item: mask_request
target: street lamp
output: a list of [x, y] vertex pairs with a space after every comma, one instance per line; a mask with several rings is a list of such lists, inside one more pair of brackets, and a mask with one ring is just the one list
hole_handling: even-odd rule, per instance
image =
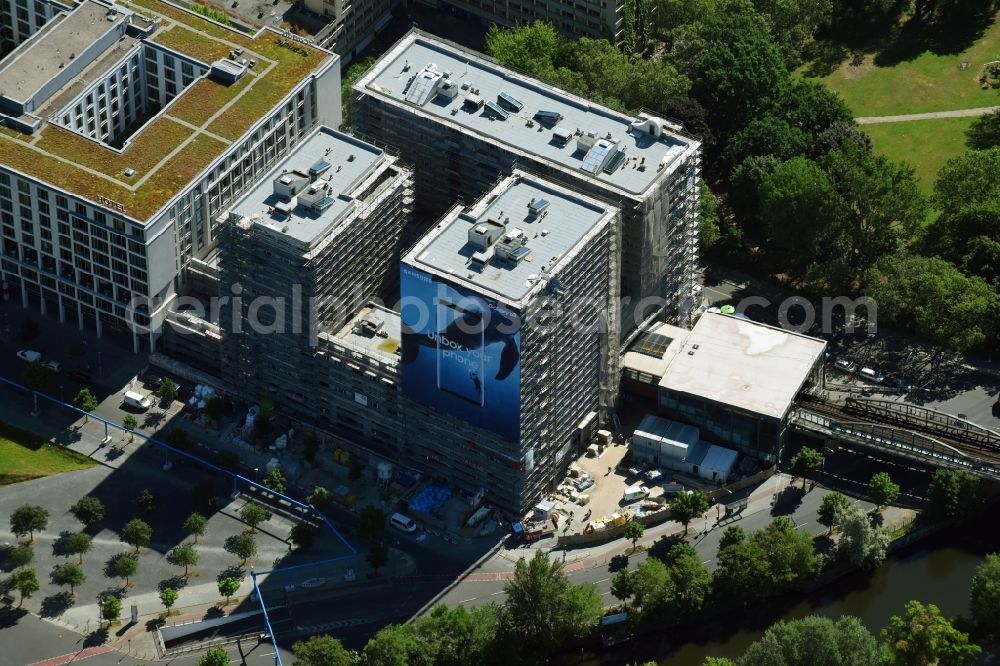
[[258, 483], [258, 474], [259, 470], [256, 466], [253, 471], [254, 471], [255, 477], [255, 483]]
[[64, 398], [63, 389], [64, 388], [63, 385], [61, 385], [59, 386], [60, 394], [60, 401], [64, 403], [65, 402]]

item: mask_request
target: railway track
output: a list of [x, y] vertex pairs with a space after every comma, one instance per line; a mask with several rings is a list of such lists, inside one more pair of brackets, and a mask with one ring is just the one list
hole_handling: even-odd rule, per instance
[[840, 404], [823, 400], [811, 395], [802, 394], [796, 398], [796, 405], [805, 410], [844, 423], [855, 423], [876, 426], [905, 429], [931, 438], [977, 460], [1000, 465], [1000, 451], [982, 447], [938, 431], [939, 430], [927, 431], [901, 419], [874, 419], [867, 415], [859, 414]]

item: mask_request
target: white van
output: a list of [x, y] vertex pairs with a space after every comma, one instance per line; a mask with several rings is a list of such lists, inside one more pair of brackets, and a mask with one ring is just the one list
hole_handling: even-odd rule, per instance
[[409, 517], [399, 513], [394, 513], [390, 519], [390, 524], [397, 529], [407, 533], [411, 533], [417, 530], [417, 524]]
[[860, 372], [861, 377], [867, 380], [881, 385], [884, 381], [884, 376], [873, 369], [868, 367], [863, 367]]
[[137, 392], [127, 391], [123, 397], [124, 404], [131, 407], [142, 410], [147, 410], [151, 405], [150, 400]]

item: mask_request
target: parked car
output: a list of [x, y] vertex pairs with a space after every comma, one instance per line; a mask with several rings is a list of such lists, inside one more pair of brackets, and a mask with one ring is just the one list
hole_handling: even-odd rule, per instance
[[648, 487], [641, 485], [636, 485], [625, 490], [623, 497], [624, 501], [631, 502], [648, 497], [650, 490]]
[[16, 353], [18, 358], [29, 363], [41, 362], [41, 353], [31, 350], [20, 350]]
[[356, 580], [356, 576], [354, 568], [348, 568], [344, 575], [344, 582], [352, 582]]
[[838, 358], [835, 362], [835, 367], [847, 373], [854, 374], [857, 370], [857, 365], [851, 361], [845, 358]]
[[579, 479], [574, 481], [575, 486], [578, 491], [583, 491], [595, 485], [594, 479], [589, 478]]
[[304, 589], [317, 588], [325, 584], [327, 579], [323, 578], [310, 578], [300, 583], [299, 587]]
[[653, 469], [648, 471], [645, 475], [648, 481], [653, 482], [657, 481], [659, 479], [663, 476], [662, 472], [658, 469]]
[[125, 391], [123, 398], [123, 403], [127, 406], [136, 409], [144, 411], [150, 408], [151, 402], [148, 398], [138, 393], [130, 391]]
[[877, 384], [882, 384], [885, 380], [885, 376], [873, 369], [868, 367], [865, 367], [860, 370], [860, 375], [862, 378]]
[[42, 366], [55, 373], [60, 373], [62, 367], [59, 361], [51, 360], [43, 363]]
[[89, 384], [91, 381], [91, 376], [87, 373], [83, 371], [79, 370], [75, 370], [67, 372], [67, 377], [72, 380], [81, 384]]

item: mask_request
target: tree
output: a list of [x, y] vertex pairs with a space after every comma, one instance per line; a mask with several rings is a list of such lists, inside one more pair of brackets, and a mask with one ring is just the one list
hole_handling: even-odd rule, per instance
[[966, 131], [966, 141], [969, 148], [980, 150], [985, 150], [991, 148], [1000, 146], [1000, 110], [996, 110], [991, 113], [981, 116], [973, 121], [969, 128]]
[[156, 392], [159, 397], [168, 404], [172, 403], [177, 396], [178, 392], [178, 386], [171, 378], [165, 377], [161, 382]]
[[856, 617], [845, 616], [837, 620], [814, 616], [809, 616], [792, 622], [780, 621], [770, 627], [763, 636], [752, 644], [739, 661], [740, 666], [799, 666], [806, 664], [813, 666], [883, 666], [882, 650], [876, 639]]
[[720, 549], [718, 555], [718, 564], [714, 581], [715, 591], [721, 598], [747, 602], [783, 592], [796, 583], [812, 578], [819, 571], [819, 559], [816, 555], [812, 539], [808, 534], [798, 531], [794, 523], [785, 516], [774, 519], [765, 529], [755, 532], [742, 540], [732, 541]]
[[179, 450], [189, 450], [193, 445], [190, 436], [182, 429], [178, 427], [174, 427], [165, 435], [164, 440], [168, 445]]
[[54, 567], [52, 578], [54, 583], [61, 586], [67, 585], [71, 587], [71, 591], [70, 596], [75, 596], [75, 587], [83, 584], [86, 580], [86, 576], [81, 566], [75, 563], [70, 562]]
[[133, 554], [125, 553], [121, 553], [112, 558], [109, 563], [110, 572], [113, 577], [122, 578], [125, 582], [124, 587], [128, 587], [130, 583], [129, 579], [137, 573], [138, 569], [138, 558]]
[[829, 528], [829, 533], [832, 533], [833, 528], [836, 523], [838, 512], [846, 509], [850, 506], [850, 502], [847, 497], [838, 492], [834, 491], [825, 495], [818, 510], [818, 523]]
[[731, 525], [725, 529], [720, 539], [719, 550], [731, 545], [742, 543], [746, 540], [746, 534], [744, 530], [737, 525]]
[[699, 180], [698, 227], [700, 251], [704, 254], [718, 242], [721, 236], [718, 199], [704, 180]]
[[142, 547], [148, 546], [151, 541], [152, 533], [152, 528], [145, 522], [137, 518], [128, 521], [122, 529], [121, 541], [134, 547], [137, 554]]
[[186, 534], [194, 536], [194, 543], [197, 543], [199, 537], [205, 534], [208, 522], [207, 518], [198, 512], [192, 512], [181, 526]]
[[174, 548], [169, 553], [167, 558], [169, 563], [178, 566], [184, 566], [184, 576], [189, 576], [189, 567], [198, 565], [199, 555], [197, 551], [194, 547], [187, 545], [182, 545]]
[[1000, 198], [1000, 147], [993, 147], [985, 150], [971, 150], [948, 160], [940, 170], [935, 185], [935, 193], [938, 205], [941, 210], [955, 210], [973, 204], [982, 203]]
[[298, 641], [293, 644], [292, 649], [295, 659], [295, 666], [352, 666], [358, 662], [355, 655], [344, 648], [340, 641], [328, 635], [313, 635], [306, 641]]
[[326, 511], [332, 505], [332, 494], [324, 487], [315, 485], [313, 493], [307, 497], [307, 502], [316, 509], [322, 512]]
[[613, 596], [622, 601], [628, 600], [634, 593], [634, 573], [625, 567], [616, 573], [612, 579], [610, 589]]
[[231, 662], [225, 649], [220, 647], [215, 647], [209, 649], [198, 661], [196, 666], [229, 666]]
[[128, 414], [122, 418], [122, 424], [126, 431], [130, 433], [130, 437], [129, 441], [132, 442], [134, 439], [134, 430], [137, 428], [138, 424], [136, 417], [130, 414]]
[[820, 26], [827, 24], [831, 20], [833, 4], [831, 0], [754, 0], [754, 5], [769, 21], [773, 35], [778, 43], [786, 62], [791, 69], [800, 63], [803, 48]]
[[[78, 392], [73, 401], [74, 405], [81, 410], [87, 413], [93, 412], [97, 407], [99, 403], [93, 393], [88, 388], [84, 387]], [[85, 415], [85, 423], [87, 423], [89, 419], [87, 415]]]
[[363, 652], [364, 657], [363, 662], [368, 666], [431, 666], [434, 662], [434, 656], [431, 652], [431, 647], [418, 637], [415, 626], [410, 624], [403, 625], [388, 625], [382, 629], [366, 643]]
[[808, 447], [804, 447], [791, 458], [790, 472], [795, 476], [802, 478], [803, 486], [805, 490], [807, 478], [822, 468], [825, 459], [822, 453], [814, 449]]
[[86, 529], [91, 529], [103, 519], [105, 514], [105, 507], [103, 503], [99, 498], [87, 495], [81, 498], [72, 506], [70, 510], [74, 517], [84, 525]]
[[367, 505], [360, 510], [358, 532], [361, 537], [366, 539], [371, 538], [379, 534], [384, 530], [386, 517], [384, 511], [373, 505]]
[[108, 621], [109, 625], [114, 622], [117, 621], [120, 616], [122, 608], [121, 602], [115, 595], [107, 595], [102, 601], [100, 605], [101, 613], [102, 618]]
[[381, 543], [373, 543], [366, 558], [367, 561], [377, 575], [378, 570], [387, 564], [389, 559], [389, 552], [387, 547]]
[[178, 598], [178, 592], [172, 588], [167, 587], [160, 591], [159, 597], [169, 616], [172, 607], [176, 602]]
[[997, 310], [1000, 300], [995, 290], [981, 278], [965, 276], [953, 265], [939, 258], [908, 255], [888, 255], [875, 263], [865, 276], [866, 294], [879, 304], [879, 320], [911, 332], [931, 343], [960, 351], [967, 350], [986, 341], [990, 328], [990, 319]]
[[864, 132], [853, 120], [842, 120], [834, 122], [828, 127], [817, 134], [813, 143], [810, 153], [813, 158], [818, 158], [848, 143], [853, 143], [863, 150], [870, 152], [873, 148], [873, 143], [869, 135]]
[[751, 156], [763, 156], [768, 155], [784, 161], [804, 154], [811, 144], [812, 139], [806, 132], [791, 126], [788, 122], [773, 115], [768, 114], [751, 121], [728, 141], [724, 154], [724, 159], [733, 168]]
[[226, 540], [225, 549], [232, 554], [240, 558], [243, 565], [248, 560], [256, 555], [257, 549], [256, 542], [253, 536], [249, 534], [238, 534]]
[[226, 598], [225, 604], [228, 604], [231, 597], [239, 590], [239, 582], [235, 579], [231, 577], [225, 577], [218, 582], [218, 589], [220, 594]]
[[294, 525], [291, 529], [289, 535], [289, 540], [298, 548], [303, 550], [308, 548], [314, 543], [317, 532], [315, 528], [307, 523], [301, 522]]
[[515, 567], [514, 577], [505, 584], [504, 588], [507, 598], [503, 620], [505, 632], [519, 636], [521, 646], [535, 654], [547, 654], [555, 647], [568, 640], [583, 637], [596, 625], [603, 611], [601, 599], [591, 586], [572, 585], [559, 563], [553, 560], [545, 553], [537, 551], [531, 560], [519, 559]]
[[148, 489], [144, 489], [136, 496], [136, 504], [141, 513], [147, 516], [155, 512], [158, 507], [158, 498]]
[[263, 480], [263, 485], [275, 493], [282, 494], [284, 493], [286, 488], [284, 475], [279, 466], [275, 468], [271, 470]]
[[673, 545], [667, 555], [666, 562], [672, 586], [672, 597], [667, 611], [675, 618], [680, 620], [700, 613], [712, 589], [712, 575], [705, 566], [694, 547], [684, 542]]
[[214, 508], [220, 501], [219, 490], [215, 482], [210, 479], [206, 479], [197, 483], [194, 488], [192, 493], [195, 505], [202, 510], [207, 512]]
[[25, 504], [13, 511], [10, 517], [10, 522], [11, 532], [18, 537], [29, 535], [29, 543], [33, 543], [33, 533], [36, 531], [43, 531], [47, 526], [49, 515], [48, 511], [41, 506], [29, 504]]
[[434, 666], [463, 666], [470, 663], [487, 663], [494, 661], [500, 610], [495, 604], [488, 604], [469, 610], [462, 606], [450, 607], [444, 604], [437, 604], [430, 612], [416, 619], [413, 624], [415, 634], [433, 656]]
[[[834, 92], [820, 81], [803, 78], [792, 78], [788, 87], [784, 91], [776, 106], [776, 113], [791, 126], [803, 132], [812, 140], [839, 123], [854, 126], [853, 114], [845, 102]], [[757, 3], [764, 2], [771, 3], [796, 2], [800, 0], [753, 0]], [[801, 0], [807, 3], [814, 0]], [[817, 0], [822, 3], [827, 0]]]
[[267, 511], [259, 503], [253, 502], [249, 502], [242, 507], [240, 511], [240, 519], [250, 527], [252, 533], [255, 533], [257, 526], [267, 518]]
[[682, 524], [685, 528], [684, 535], [686, 536], [688, 530], [688, 526], [691, 520], [702, 515], [708, 510], [709, 504], [707, 495], [703, 492], [698, 490], [679, 493], [674, 499], [670, 505], [671, 517]]
[[36, 570], [32, 568], [21, 568], [14, 571], [11, 575], [9, 580], [9, 584], [12, 589], [16, 589], [20, 593], [19, 609], [23, 604], [24, 599], [31, 597], [33, 593], [38, 591], [40, 587], [37, 575]]
[[856, 566], [867, 568], [873, 568], [885, 561], [891, 536], [887, 529], [875, 526], [866, 512], [858, 505], [839, 508], [834, 522], [840, 533], [840, 538], [837, 544], [837, 553]]
[[216, 466], [224, 470], [235, 472], [241, 464], [241, 460], [239, 454], [233, 451], [222, 450], [215, 455], [213, 461]]
[[633, 550], [635, 550], [638, 539], [642, 538], [645, 531], [645, 526], [641, 523], [634, 520], [628, 522], [625, 526], [624, 537], [632, 541], [633, 545]]
[[981, 651], [978, 645], [968, 643], [968, 634], [955, 629], [947, 619], [941, 615], [939, 608], [932, 604], [925, 605], [913, 600], [906, 604], [904, 616], [891, 616], [888, 626], [882, 630], [890, 666], [925, 666], [931, 664], [954, 666], [964, 666], [972, 664]]
[[32, 391], [47, 391], [49, 384], [49, 371], [38, 360], [27, 365], [24, 372], [23, 379], [25, 386]]
[[92, 545], [92, 539], [88, 534], [81, 532], [68, 534], [64, 541], [63, 547], [64, 551], [67, 555], [79, 555], [78, 563], [83, 564], [83, 555], [90, 550]]
[[206, 402], [203, 413], [216, 424], [225, 416], [225, 404], [223, 400], [220, 396], [212, 395]]
[[868, 496], [876, 506], [876, 510], [880, 510], [883, 507], [892, 504], [898, 497], [900, 488], [899, 485], [894, 483], [887, 472], [879, 472], [872, 476], [868, 488]]
[[40, 328], [36, 321], [29, 317], [26, 317], [21, 323], [17, 336], [18, 341], [22, 344], [26, 344], [37, 338], [40, 332]]
[[969, 472], [944, 469], [935, 470], [928, 488], [928, 498], [930, 502], [930, 511], [934, 517], [940, 520], [954, 521], [968, 517], [976, 511], [982, 502], [979, 496], [980, 478]]
[[993, 553], [986, 556], [977, 568], [972, 579], [970, 593], [970, 609], [972, 617], [978, 628], [987, 635], [997, 635], [1000, 631], [1000, 554]]
[[11, 568], [17, 568], [24, 567], [31, 563], [34, 558], [34, 552], [31, 546], [27, 544], [16, 544], [8, 551], [7, 558], [7, 566]]

